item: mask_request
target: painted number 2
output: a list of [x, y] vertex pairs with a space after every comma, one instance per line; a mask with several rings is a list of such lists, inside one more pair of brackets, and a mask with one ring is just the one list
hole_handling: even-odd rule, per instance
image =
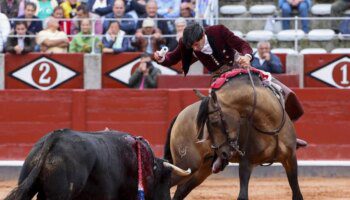
[[42, 72], [39, 79], [39, 83], [42, 84], [49, 84], [51, 80], [51, 77], [47, 76], [48, 75], [50, 71], [50, 67], [48, 63], [41, 63], [39, 67], [39, 71], [41, 71]]
[[348, 72], [347, 74], [348, 70], [346, 63], [345, 65], [340, 68], [340, 69], [342, 72], [342, 79], [341, 84], [349, 84], [348, 76]]

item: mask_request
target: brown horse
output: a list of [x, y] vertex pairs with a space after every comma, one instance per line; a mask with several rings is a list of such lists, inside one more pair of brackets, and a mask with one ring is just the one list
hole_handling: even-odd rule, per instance
[[296, 151], [296, 136], [294, 126], [284, 109], [281, 103], [271, 90], [265, 87], [257, 76], [250, 76], [244, 74], [229, 80], [217, 91], [212, 91], [210, 97], [203, 97], [201, 101], [195, 103], [183, 109], [172, 123], [168, 131], [168, 137], [165, 149], [165, 158], [182, 168], [191, 168], [193, 173], [188, 177], [181, 177], [174, 175], [172, 179], [172, 186], [178, 185], [173, 200], [183, 199], [197, 186], [203, 182], [212, 172], [213, 161], [215, 157], [227, 162], [235, 162], [239, 163], [240, 190], [238, 199], [248, 199], [248, 185], [252, 169], [256, 166], [266, 163], [281, 162], [286, 171], [289, 183], [293, 193], [293, 199], [303, 199], [298, 183]]

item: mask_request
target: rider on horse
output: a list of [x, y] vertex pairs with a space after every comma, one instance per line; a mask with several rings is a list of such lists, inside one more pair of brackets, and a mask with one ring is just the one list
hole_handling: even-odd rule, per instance
[[[252, 59], [252, 49], [248, 43], [240, 38], [234, 35], [229, 29], [222, 25], [216, 25], [208, 27], [204, 29], [200, 24], [194, 23], [186, 27], [184, 31], [183, 38], [180, 40], [176, 49], [162, 56], [160, 52], [158, 51], [154, 53], [154, 59], [160, 64], [166, 66], [171, 66], [177, 63], [181, 60], [182, 62], [182, 68], [185, 75], [188, 73], [190, 65], [194, 62], [198, 60], [213, 74], [213, 81], [222, 74], [238, 67], [246, 68], [250, 67], [250, 63]], [[295, 95], [289, 88], [274, 78], [272, 82], [277, 83], [282, 89], [285, 96], [285, 108], [289, 116], [292, 120], [296, 120], [304, 114], [302, 107]], [[297, 147], [302, 147], [308, 144], [304, 141], [297, 138]], [[221, 166], [222, 170], [225, 166]]]

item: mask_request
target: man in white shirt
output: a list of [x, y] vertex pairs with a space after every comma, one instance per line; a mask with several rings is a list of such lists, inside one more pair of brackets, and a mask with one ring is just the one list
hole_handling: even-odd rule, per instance
[[7, 38], [9, 34], [11, 29], [9, 21], [6, 15], [2, 13], [0, 13], [0, 52], [3, 52], [3, 50], [5, 46], [7, 39]]
[[39, 46], [40, 44], [40, 48], [41, 52], [50, 53], [67, 53], [67, 48], [69, 45], [69, 41], [67, 36], [65, 32], [61, 31], [58, 30], [59, 26], [59, 24], [58, 20], [52, 17], [50, 17], [46, 20], [47, 22], [47, 27], [45, 30], [41, 31], [37, 34], [36, 41]]

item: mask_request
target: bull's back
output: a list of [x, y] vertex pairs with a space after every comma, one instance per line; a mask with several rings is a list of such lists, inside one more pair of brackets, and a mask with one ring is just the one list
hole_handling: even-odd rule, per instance
[[[80, 132], [69, 130], [64, 130], [58, 136], [57, 140], [51, 147], [41, 170], [40, 176], [41, 176], [39, 185], [46, 191], [50, 191], [53, 188], [61, 193], [66, 190], [71, 192], [79, 199], [99, 199], [118, 198], [119, 189], [126, 186], [130, 188], [138, 186], [136, 182], [128, 182], [126, 175], [137, 174], [134, 170], [129, 171], [135, 163], [130, 163], [135, 156], [131, 146], [123, 139], [128, 135], [117, 132]], [[41, 142], [32, 150], [33, 154], [32, 158], [38, 157], [40, 152], [40, 148], [43, 142]], [[120, 182], [123, 178], [126, 182]], [[29, 159], [28, 163], [34, 162]], [[55, 196], [60, 194], [52, 194]]]

